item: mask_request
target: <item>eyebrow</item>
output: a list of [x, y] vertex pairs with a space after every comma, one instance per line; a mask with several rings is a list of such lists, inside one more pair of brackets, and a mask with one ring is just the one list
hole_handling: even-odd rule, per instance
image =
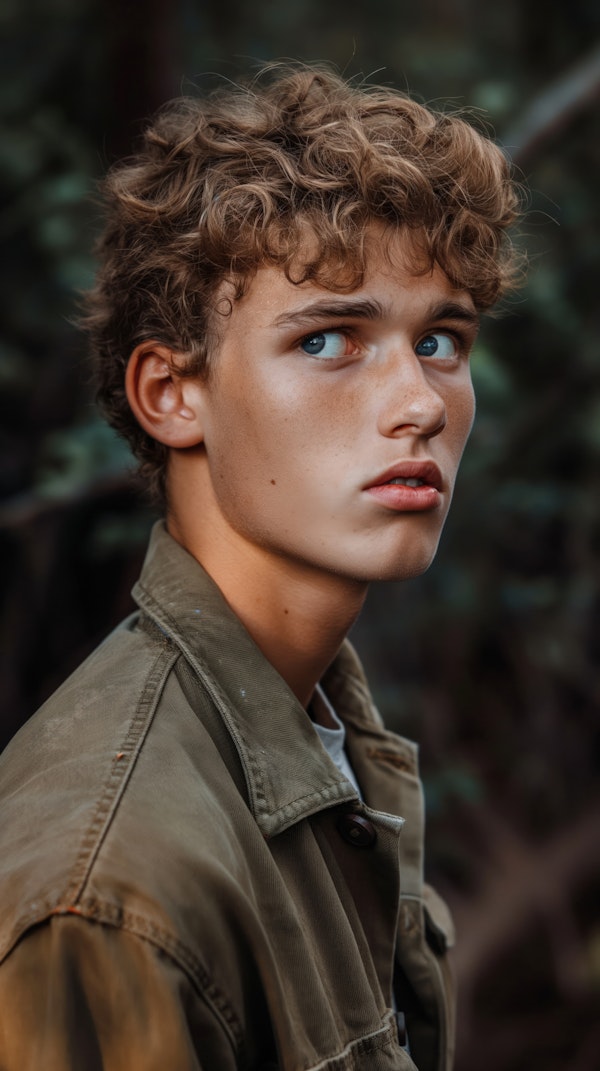
[[[273, 323], [274, 327], [297, 328], [310, 327], [317, 321], [325, 319], [362, 319], [371, 321], [383, 318], [389, 310], [377, 300], [360, 298], [355, 300], [349, 299], [332, 300], [328, 299], [317, 301], [277, 317]], [[462, 322], [476, 329], [480, 326], [480, 316], [475, 310], [460, 302], [454, 301], [443, 301], [424, 310], [423, 318], [430, 321], [451, 320]]]
[[444, 301], [429, 308], [427, 318], [434, 321], [445, 320], [449, 320], [460, 321], [475, 328], [480, 326], [481, 319], [480, 315], [475, 309], [456, 301]]
[[274, 327], [296, 327], [311, 326], [316, 320], [329, 318], [334, 319], [355, 318], [373, 320], [383, 317], [385, 312], [384, 306], [378, 301], [371, 299], [358, 299], [354, 301], [346, 299], [336, 300], [325, 299], [310, 304], [282, 315], [273, 322]]

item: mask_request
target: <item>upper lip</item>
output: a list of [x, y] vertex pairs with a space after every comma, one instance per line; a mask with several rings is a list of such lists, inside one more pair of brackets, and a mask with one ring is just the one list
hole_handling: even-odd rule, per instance
[[396, 462], [366, 485], [364, 489], [366, 490], [372, 487], [383, 485], [394, 479], [403, 477], [422, 480], [424, 484], [432, 486], [442, 492], [443, 482], [442, 475], [436, 463], [431, 460], [418, 461], [414, 460], [402, 460]]

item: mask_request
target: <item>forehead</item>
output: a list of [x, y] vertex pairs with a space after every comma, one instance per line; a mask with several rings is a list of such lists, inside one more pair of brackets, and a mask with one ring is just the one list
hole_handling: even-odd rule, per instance
[[[475, 307], [469, 291], [456, 289], [439, 265], [427, 263], [417, 238], [405, 230], [396, 229], [392, 232], [373, 226], [364, 238], [364, 275], [359, 286], [351, 290], [345, 285], [336, 286], [335, 276], [325, 286], [311, 280], [294, 282], [282, 267], [268, 265], [259, 268], [250, 280], [242, 296], [236, 300], [227, 300], [228, 322], [225, 330], [282, 329], [305, 326], [309, 330], [315, 319], [331, 317], [338, 319], [346, 315], [372, 320], [423, 314], [448, 302], [459, 304], [475, 318]], [[312, 242], [298, 252], [298, 263], [307, 262], [314, 254]]]

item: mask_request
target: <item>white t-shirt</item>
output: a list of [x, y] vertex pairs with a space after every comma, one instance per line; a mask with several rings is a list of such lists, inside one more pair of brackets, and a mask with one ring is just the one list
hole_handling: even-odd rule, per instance
[[324, 714], [334, 724], [334, 728], [326, 727], [313, 719], [314, 728], [329, 756], [337, 767], [350, 782], [356, 790], [362, 801], [362, 795], [356, 777], [345, 750], [345, 729], [320, 685], [317, 686], [311, 702], [311, 708], [314, 718], [322, 718]]

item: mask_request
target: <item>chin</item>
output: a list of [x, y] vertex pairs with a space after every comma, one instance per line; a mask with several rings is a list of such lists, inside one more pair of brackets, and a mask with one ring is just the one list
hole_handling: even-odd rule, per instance
[[338, 570], [339, 574], [360, 583], [370, 583], [380, 581], [403, 581], [418, 577], [426, 572], [434, 561], [437, 547], [426, 551], [424, 547], [421, 554], [398, 555], [383, 557], [378, 562], [375, 555], [366, 563], [356, 563], [356, 567], [352, 569], [352, 563], [348, 562]]
[[428, 570], [433, 561], [433, 555], [427, 560], [417, 564], [397, 563], [381, 570], [377, 575], [372, 577], [372, 581], [403, 581], [412, 579], [422, 575]]
[[394, 581], [408, 580], [422, 575], [429, 569], [435, 559], [442, 533], [445, 517], [436, 512], [409, 515], [405, 519], [407, 524], [392, 529], [388, 534], [388, 538], [379, 541], [373, 540], [370, 545], [370, 553], [365, 563], [364, 545], [361, 549], [362, 562], [367, 566], [369, 580]]
[[436, 540], [435, 546], [421, 546], [416, 553], [413, 548], [411, 553], [399, 553], [382, 560], [378, 563], [374, 561], [370, 563], [370, 581], [399, 581], [408, 580], [423, 575], [431, 566], [435, 558], [438, 544]]

